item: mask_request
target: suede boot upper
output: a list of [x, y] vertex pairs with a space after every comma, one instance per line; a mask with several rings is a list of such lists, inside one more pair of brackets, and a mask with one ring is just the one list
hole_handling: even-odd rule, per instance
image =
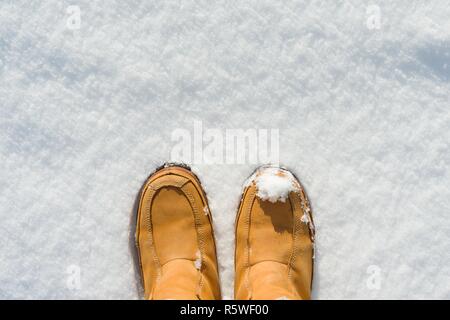
[[211, 217], [206, 197], [197, 178], [187, 169], [175, 166], [170, 166], [162, 169], [153, 174], [144, 185], [141, 193], [136, 231], [136, 242], [138, 249], [146, 299], [220, 299], [219, 281], [216, 254]]
[[310, 299], [313, 269], [313, 242], [314, 230], [311, 213], [308, 201], [301, 185], [290, 172], [282, 169], [269, 167], [260, 169], [251, 177], [244, 190], [236, 222], [235, 277], [235, 298], [240, 300], [257, 299]]

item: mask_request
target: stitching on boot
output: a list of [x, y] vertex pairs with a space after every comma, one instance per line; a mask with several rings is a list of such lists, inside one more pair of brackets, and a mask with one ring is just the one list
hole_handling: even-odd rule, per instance
[[[153, 230], [151, 218], [151, 204], [154, 197], [156, 191], [152, 185], [149, 185], [149, 186], [146, 191], [150, 193], [147, 202], [147, 210], [145, 218], [146, 224], [147, 222], [147, 227], [149, 234], [149, 238], [150, 242], [149, 244], [151, 252], [152, 252], [153, 260], [156, 266], [156, 276], [155, 283], [156, 283], [160, 280], [161, 276], [161, 268], [158, 256], [157, 256], [155, 247], [154, 246], [153, 234]], [[153, 296], [153, 291], [155, 287], [154, 285], [151, 289], [152, 290], [149, 296]]]
[[250, 191], [249, 196], [251, 201], [248, 202], [250, 203], [248, 206], [246, 212], [246, 225], [245, 223], [247, 236], [246, 239], [246, 269], [245, 273], [244, 284], [248, 291], [249, 298], [251, 298], [252, 294], [252, 290], [250, 282], [250, 267], [251, 269], [250, 260], [250, 231], [251, 211], [255, 199], [256, 193], [256, 188], [251, 190]]
[[199, 214], [197, 207], [195, 204], [195, 200], [191, 193], [189, 191], [182, 189], [189, 201], [191, 205], [194, 215], [194, 226], [196, 230], [197, 236], [197, 241], [200, 253], [201, 264], [199, 272], [200, 272], [200, 279], [198, 285], [198, 295], [202, 294], [201, 293], [201, 289], [203, 288], [204, 281], [203, 280], [203, 272], [202, 272], [204, 268], [203, 258], [204, 252], [204, 243], [203, 234], [201, 230], [201, 225], [200, 221]]

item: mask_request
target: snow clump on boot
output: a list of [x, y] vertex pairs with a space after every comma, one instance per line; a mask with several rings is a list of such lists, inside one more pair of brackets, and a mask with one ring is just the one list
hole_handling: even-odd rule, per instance
[[256, 172], [256, 177], [254, 180], [256, 185], [257, 191], [257, 195], [261, 200], [265, 201], [269, 201], [273, 203], [280, 201], [284, 203], [289, 196], [291, 191], [298, 192], [299, 188], [293, 175], [288, 171], [275, 167], [264, 167]]

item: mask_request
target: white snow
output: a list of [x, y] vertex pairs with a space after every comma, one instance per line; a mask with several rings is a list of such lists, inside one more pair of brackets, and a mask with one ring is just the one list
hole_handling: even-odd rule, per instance
[[302, 222], [306, 224], [310, 223], [309, 222], [309, 217], [305, 211], [301, 218], [301, 222]]
[[290, 172], [276, 168], [265, 168], [259, 171], [255, 178], [255, 182], [257, 190], [257, 197], [265, 201], [269, 201], [273, 203], [280, 201], [281, 202], [285, 202], [291, 192], [295, 192], [299, 190], [295, 182], [294, 178]]
[[202, 258], [201, 253], [202, 252], [198, 251], [196, 253], [196, 260], [194, 261], [194, 265], [196, 269], [200, 270], [202, 266]]
[[[178, 128], [192, 130], [194, 121], [202, 121], [204, 128], [218, 129], [222, 137], [226, 129], [279, 129], [280, 163], [299, 177], [310, 199], [317, 231], [313, 297], [317, 299], [390, 299], [401, 298], [450, 299], [450, 70], [450, 6], [448, 1], [362, 1], [186, 0], [73, 1], [57, 0], [33, 1], [0, 1], [0, 298], [89, 299], [135, 299], [143, 297], [134, 257], [133, 214], [139, 189], [150, 172], [170, 158], [172, 132]], [[227, 299], [233, 296], [234, 221], [243, 183], [257, 166], [248, 163], [243, 165], [196, 164], [195, 170], [205, 187], [214, 223], [223, 293]], [[68, 6], [80, 6], [81, 20], [80, 30], [67, 30]], [[380, 8], [380, 28], [367, 28], [371, 4]]]

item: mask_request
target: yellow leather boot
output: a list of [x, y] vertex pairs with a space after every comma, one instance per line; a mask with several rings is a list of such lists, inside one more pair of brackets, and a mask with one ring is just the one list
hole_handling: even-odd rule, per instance
[[220, 299], [220, 292], [217, 262], [211, 216], [208, 206], [207, 199], [199, 181], [191, 171], [183, 167], [177, 166], [167, 166], [152, 174], [142, 188], [138, 212], [136, 231], [136, 243], [139, 255], [142, 276], [146, 299], [160, 300], [165, 299], [185, 299], [189, 300], [202, 299]]
[[305, 299], [310, 299], [313, 273], [313, 255], [314, 227], [309, 203], [306, 195], [300, 183], [288, 170], [272, 167], [261, 167], [250, 177], [245, 186], [240, 205], [236, 222], [235, 275], [235, 298], [239, 300], [246, 300]]

